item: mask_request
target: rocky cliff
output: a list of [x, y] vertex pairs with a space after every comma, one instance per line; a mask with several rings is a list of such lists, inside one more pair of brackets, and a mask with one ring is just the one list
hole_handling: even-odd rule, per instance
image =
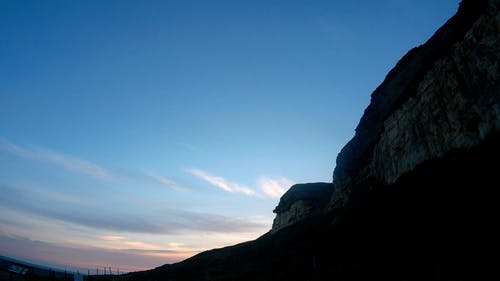
[[395, 182], [399, 177], [427, 160], [441, 157], [451, 150], [475, 146], [500, 129], [500, 43], [500, 18], [498, 11], [500, 5], [498, 0], [488, 1], [463, 1], [457, 13], [423, 45], [410, 51], [387, 76], [385, 80], [372, 94], [371, 102], [357, 126], [355, 136], [339, 153], [333, 179], [336, 188], [329, 207], [334, 208], [343, 206], [354, 187], [369, 183], [391, 184]]
[[293, 186], [281, 199], [277, 207], [273, 230], [254, 241], [204, 252], [177, 264], [165, 265], [153, 270], [120, 276], [122, 281], [174, 280], [500, 280], [498, 269], [500, 245], [498, 178], [500, 151], [500, 0], [463, 0], [457, 13], [423, 45], [412, 50], [400, 61], [371, 96], [371, 102], [360, 121], [353, 138], [338, 155], [332, 183], [301, 184]]
[[303, 219], [317, 215], [322, 214], [324, 209], [329, 201], [329, 199], [333, 190], [333, 185], [330, 183], [311, 183], [307, 184], [295, 184], [281, 197], [278, 205], [273, 212], [277, 214], [273, 222], [272, 232], [276, 232], [284, 227], [291, 225]]
[[[423, 45], [415, 48], [402, 58], [371, 96], [371, 102], [361, 119], [354, 137], [339, 153], [331, 187], [331, 198], [324, 211], [343, 207], [354, 187], [366, 185], [392, 184], [402, 175], [428, 160], [441, 157], [451, 150], [472, 147], [481, 143], [484, 139], [500, 130], [500, 16], [498, 16], [499, 0], [488, 1], [464, 1], [456, 14]], [[316, 215], [318, 211], [310, 212], [311, 206], [298, 199], [296, 204], [287, 204], [290, 209], [286, 212], [280, 207], [273, 225], [273, 232], [303, 219], [309, 215]], [[307, 192], [316, 193], [313, 188]], [[324, 191], [317, 196], [325, 196]], [[316, 209], [321, 206], [315, 204]]]

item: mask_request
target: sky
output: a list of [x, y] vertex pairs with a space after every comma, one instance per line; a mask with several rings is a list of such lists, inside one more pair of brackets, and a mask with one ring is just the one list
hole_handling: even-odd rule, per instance
[[425, 42], [457, 9], [459, 0], [301, 1], [92, 1], [0, 1], [0, 254], [53, 267], [94, 271], [105, 266], [126, 271], [141, 270], [179, 261], [202, 251], [254, 239], [270, 230], [279, 197], [294, 183], [331, 181], [336, 155], [352, 136], [365, 107], [369, 104], [371, 92], [382, 82], [386, 74], [408, 50]]

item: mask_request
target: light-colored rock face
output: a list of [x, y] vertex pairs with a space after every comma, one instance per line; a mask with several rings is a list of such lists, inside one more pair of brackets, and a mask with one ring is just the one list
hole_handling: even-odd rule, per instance
[[281, 198], [279, 204], [275, 209], [276, 216], [273, 222], [273, 226], [271, 232], [275, 232], [287, 226], [295, 223], [307, 217], [310, 217], [323, 211], [333, 191], [333, 185], [330, 183], [310, 183], [308, 184], [297, 184], [291, 187]]
[[310, 217], [316, 211], [313, 205], [313, 202], [309, 200], [298, 200], [291, 204], [288, 210], [285, 211], [276, 215], [276, 217], [273, 222], [272, 231], [274, 232], [283, 228], [287, 226], [295, 223], [307, 217]]
[[397, 106], [383, 121], [381, 129], [375, 140], [363, 154], [370, 155], [364, 159], [364, 163], [351, 172], [338, 171], [334, 177], [335, 192], [330, 203], [329, 208], [341, 207], [345, 203], [352, 188], [364, 182], [374, 182], [382, 184], [392, 184], [402, 175], [427, 160], [439, 157], [454, 149], [468, 148], [478, 144], [488, 136], [500, 130], [500, 13], [498, 9], [498, 1], [489, 1], [490, 11], [478, 19], [461, 40], [454, 44], [453, 49], [450, 53], [438, 59], [418, 83], [414, 94]]
[[[483, 17], [467, 35], [465, 40], [456, 46], [454, 55], [438, 61], [433, 68], [419, 85], [416, 96], [407, 101], [384, 122], [384, 129], [379, 141], [375, 147], [370, 169], [376, 178], [387, 184], [393, 183], [400, 175], [411, 170], [420, 163], [431, 158], [440, 157], [450, 150], [456, 148], [464, 148], [476, 145], [488, 135], [500, 129], [500, 92], [498, 86], [498, 81], [500, 73], [500, 58], [499, 31], [491, 21], [500, 18], [498, 17], [488, 19]], [[474, 76], [481, 76], [481, 90], [475, 83]]]

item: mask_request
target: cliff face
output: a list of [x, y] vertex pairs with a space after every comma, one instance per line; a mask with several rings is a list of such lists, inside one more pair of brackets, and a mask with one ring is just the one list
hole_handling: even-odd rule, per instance
[[167, 280], [423, 280], [499, 280], [497, 254], [500, 250], [498, 174], [500, 151], [500, 0], [463, 0], [457, 13], [423, 45], [410, 51], [396, 66], [372, 95], [371, 102], [360, 121], [354, 137], [338, 155], [332, 183], [299, 184], [292, 187], [282, 198], [274, 211], [277, 215], [271, 231], [256, 240], [225, 248], [208, 251], [176, 264], [163, 266], [154, 270], [119, 276], [124, 281]]
[[294, 185], [281, 197], [278, 205], [273, 212], [277, 214], [273, 222], [272, 232], [276, 232], [284, 227], [291, 225], [305, 218], [321, 214], [328, 202], [334, 186], [330, 183], [310, 183], [308, 184], [298, 184]]
[[333, 179], [335, 190], [328, 208], [339, 208], [345, 204], [351, 192], [356, 186], [368, 184], [392, 184], [402, 175], [428, 160], [441, 157], [453, 149], [468, 148], [479, 144], [488, 136], [500, 130], [500, 19], [499, 12], [500, 0], [488, 1], [464, 1], [456, 14], [423, 45], [410, 51], [396, 66], [372, 95], [371, 102], [357, 127], [355, 136], [339, 153]]

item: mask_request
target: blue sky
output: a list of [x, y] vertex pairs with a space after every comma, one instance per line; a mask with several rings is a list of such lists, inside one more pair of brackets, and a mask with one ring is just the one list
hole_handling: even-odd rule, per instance
[[200, 251], [253, 239], [269, 230], [279, 197], [292, 183], [330, 181], [337, 153], [351, 137], [372, 92], [395, 64], [408, 50], [425, 42], [457, 9], [459, 0], [299, 1], [0, 1], [0, 160], [0, 226], [0, 254], [54, 266], [61, 265], [91, 269], [104, 266], [119, 267], [126, 271], [149, 268], [183, 259]]

